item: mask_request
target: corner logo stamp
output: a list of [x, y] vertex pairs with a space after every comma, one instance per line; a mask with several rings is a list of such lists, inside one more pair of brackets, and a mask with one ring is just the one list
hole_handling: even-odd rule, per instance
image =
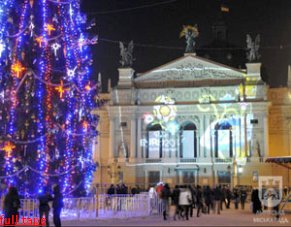
[[259, 197], [262, 204], [262, 205], [270, 208], [275, 207], [280, 204], [281, 201], [283, 196], [283, 183], [282, 176], [259, 176]]

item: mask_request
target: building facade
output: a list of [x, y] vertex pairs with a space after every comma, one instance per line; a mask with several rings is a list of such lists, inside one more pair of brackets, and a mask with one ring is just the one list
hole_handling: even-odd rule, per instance
[[260, 71], [261, 63], [247, 63], [245, 72], [240, 70], [199, 57], [194, 54], [186, 54], [180, 58], [141, 74], [135, 74], [133, 68], [119, 68], [119, 80], [118, 85], [107, 93], [100, 94], [99, 99], [105, 100], [106, 104], [96, 111], [100, 118], [98, 129], [100, 133], [97, 142], [95, 157], [99, 164], [95, 177], [95, 183], [102, 187], [106, 187], [112, 183], [116, 184], [122, 182], [130, 186], [137, 185], [146, 188], [161, 181], [176, 184], [197, 184], [204, 185], [227, 184], [232, 186], [239, 185], [257, 185], [258, 175], [267, 175], [272, 174], [270, 168], [265, 167], [264, 158], [269, 156], [269, 137], [268, 116], [270, 103], [267, 96], [268, 87], [261, 79]]
[[[268, 93], [268, 97], [272, 104], [269, 109], [269, 153], [270, 157], [287, 156], [291, 157], [291, 93], [291, 67], [289, 66], [287, 87], [275, 88], [269, 89]], [[270, 164], [272, 171], [272, 175], [279, 176], [283, 176], [283, 182], [284, 186], [291, 186], [291, 174], [290, 170], [286, 165]]]

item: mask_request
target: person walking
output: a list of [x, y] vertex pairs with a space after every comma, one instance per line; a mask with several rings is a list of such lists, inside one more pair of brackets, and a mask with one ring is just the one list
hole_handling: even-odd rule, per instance
[[197, 206], [195, 205], [196, 201], [196, 191], [195, 187], [193, 187], [190, 185], [189, 185], [186, 187], [190, 190], [191, 194], [191, 199], [189, 199], [193, 202], [189, 205], [188, 210], [189, 208], [189, 213], [190, 217], [193, 217], [193, 208]]
[[7, 220], [9, 220], [9, 224], [7, 223], [6, 225], [4, 222], [4, 226], [15, 226], [12, 224], [12, 220], [16, 220], [16, 219], [19, 214], [18, 215], [18, 210], [20, 207], [20, 201], [18, 193], [17, 188], [13, 187], [10, 187], [8, 192], [4, 199], [4, 218]]
[[175, 212], [173, 218], [173, 219], [175, 222], [177, 215], [180, 220], [180, 211], [179, 200], [180, 190], [178, 185], [176, 185], [172, 193], [172, 202], [175, 207]]
[[55, 227], [61, 227], [61, 221], [60, 217], [61, 211], [64, 205], [63, 202], [63, 196], [60, 190], [60, 189], [59, 185], [55, 185], [57, 186], [54, 186], [53, 191], [54, 196], [53, 199], [53, 219]]
[[156, 208], [157, 210], [157, 194], [155, 189], [153, 185], [150, 188], [148, 194], [149, 192], [150, 204], [150, 213], [151, 215]]
[[259, 198], [259, 193], [258, 189], [254, 189], [252, 192], [251, 197], [252, 207], [252, 211], [254, 214], [261, 213], [262, 211], [262, 206], [261, 202]]
[[162, 199], [163, 212], [163, 216], [164, 220], [167, 220], [167, 217], [169, 213], [169, 200], [171, 196], [171, 193], [169, 185], [166, 183], [163, 188], [161, 192], [160, 198]]
[[234, 188], [233, 193], [233, 197], [234, 201], [235, 209], [238, 209], [239, 199], [239, 193], [237, 188]]
[[200, 212], [203, 211], [203, 200], [202, 191], [200, 185], [197, 185], [196, 196], [197, 213], [197, 217], [201, 216], [200, 215]]
[[207, 208], [206, 213], [210, 214], [210, 208], [213, 207], [212, 194], [212, 192], [209, 186], [207, 185], [203, 193], [204, 195], [205, 203]]
[[245, 207], [246, 197], [247, 199], [247, 193], [245, 189], [241, 189], [240, 197], [241, 203], [241, 207], [243, 211]]
[[215, 209], [217, 209], [217, 214], [220, 214], [221, 205], [222, 195], [221, 186], [216, 186], [216, 188], [214, 190], [214, 197], [215, 205]]
[[191, 205], [193, 201], [191, 199], [192, 196], [190, 191], [186, 186], [182, 186], [181, 189], [179, 199], [179, 204], [183, 211], [183, 216], [182, 216], [183, 218], [186, 217], [186, 220], [189, 220], [189, 205]]
[[49, 227], [49, 213], [50, 209], [49, 202], [52, 201], [53, 201], [53, 199], [49, 192], [49, 188], [48, 190], [47, 186], [38, 198], [39, 202], [39, 217], [42, 218], [43, 218], [43, 215], [45, 215], [46, 222], [46, 226]]
[[223, 204], [225, 204], [225, 208], [227, 204], [226, 203], [226, 189], [224, 185], [221, 189], [221, 204], [220, 202], [221, 210], [222, 212], [223, 208]]
[[229, 187], [227, 187], [225, 192], [226, 194], [226, 209], [230, 209], [230, 206], [232, 195], [231, 191]]

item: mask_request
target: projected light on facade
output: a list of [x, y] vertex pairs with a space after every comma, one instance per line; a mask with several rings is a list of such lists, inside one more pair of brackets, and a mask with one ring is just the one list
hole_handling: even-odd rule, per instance
[[161, 105], [155, 105], [153, 108], [153, 114], [160, 123], [165, 126], [165, 124], [171, 121], [175, 120], [176, 115], [177, 111], [176, 107], [173, 105], [175, 104], [174, 100], [167, 96], [162, 95], [158, 97], [157, 97], [155, 101], [155, 103], [159, 103]]

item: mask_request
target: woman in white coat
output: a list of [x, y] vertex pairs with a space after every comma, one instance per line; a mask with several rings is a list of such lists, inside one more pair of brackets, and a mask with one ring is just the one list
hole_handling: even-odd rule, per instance
[[185, 216], [187, 221], [188, 219], [189, 221], [189, 208], [192, 203], [192, 195], [190, 189], [185, 186], [181, 186], [179, 198], [179, 206], [180, 206], [183, 213], [181, 216], [184, 218]]

